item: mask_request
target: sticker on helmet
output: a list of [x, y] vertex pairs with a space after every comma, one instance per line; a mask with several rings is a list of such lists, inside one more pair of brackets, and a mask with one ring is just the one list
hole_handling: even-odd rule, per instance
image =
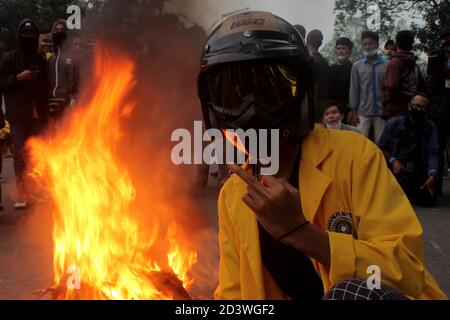
[[246, 12], [235, 15], [231, 17], [224, 21], [220, 30], [220, 37], [224, 37], [232, 34], [246, 31], [267, 30], [280, 31], [278, 24], [274, 16], [268, 12], [254, 11], [252, 12]]

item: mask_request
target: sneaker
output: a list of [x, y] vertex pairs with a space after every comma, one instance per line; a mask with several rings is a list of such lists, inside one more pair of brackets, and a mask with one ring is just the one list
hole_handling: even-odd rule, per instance
[[26, 201], [20, 202], [22, 201], [17, 201], [14, 206], [15, 210], [24, 210], [28, 209], [28, 203]]

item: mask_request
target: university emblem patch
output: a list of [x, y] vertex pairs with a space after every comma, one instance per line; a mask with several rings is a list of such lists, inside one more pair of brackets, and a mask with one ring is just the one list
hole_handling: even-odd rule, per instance
[[328, 226], [328, 231], [338, 233], [352, 235], [356, 238], [356, 232], [353, 221], [353, 217], [351, 213], [341, 211], [334, 214], [329, 221]]

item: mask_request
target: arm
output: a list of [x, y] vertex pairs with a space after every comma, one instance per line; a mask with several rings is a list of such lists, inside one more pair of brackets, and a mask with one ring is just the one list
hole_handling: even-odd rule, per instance
[[392, 122], [388, 122], [386, 125], [380, 140], [379, 142], [379, 146], [383, 153], [385, 157], [387, 162], [391, 165], [396, 160], [395, 155], [391, 154], [392, 151], [391, 146], [392, 143], [394, 138], [394, 132]]
[[359, 106], [360, 86], [359, 87], [360, 82], [358, 70], [357, 69], [355, 64], [352, 69], [350, 87], [349, 100], [350, 108], [354, 110], [358, 110]]
[[215, 300], [241, 300], [240, 279], [240, 259], [233, 235], [233, 227], [228, 215], [226, 195], [224, 190], [222, 190], [219, 200], [218, 208], [219, 212], [219, 231], [220, 253], [219, 285], [215, 293]]
[[356, 241], [352, 236], [334, 233], [329, 233], [330, 237], [331, 257], [330, 280], [334, 284], [347, 279], [355, 278], [368, 279], [367, 268], [373, 265], [380, 266], [382, 274], [382, 283], [390, 286], [411, 297], [418, 297], [424, 289], [425, 281], [425, 269], [423, 261], [423, 231], [416, 215], [407, 198], [386, 165], [383, 155], [377, 148], [373, 148], [357, 161], [353, 170], [352, 197], [352, 203], [355, 225], [358, 236]]

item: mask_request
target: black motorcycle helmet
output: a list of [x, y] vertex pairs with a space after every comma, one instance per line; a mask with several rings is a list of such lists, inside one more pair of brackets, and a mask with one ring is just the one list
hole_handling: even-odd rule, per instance
[[231, 129], [279, 129], [284, 139], [300, 138], [313, 129], [314, 123], [313, 87], [314, 81], [311, 66], [311, 59], [303, 39], [295, 28], [285, 20], [268, 12], [252, 11], [237, 14], [228, 18], [215, 29], [207, 40], [201, 60], [201, 69], [198, 79], [198, 89], [206, 127], [222, 130]]

